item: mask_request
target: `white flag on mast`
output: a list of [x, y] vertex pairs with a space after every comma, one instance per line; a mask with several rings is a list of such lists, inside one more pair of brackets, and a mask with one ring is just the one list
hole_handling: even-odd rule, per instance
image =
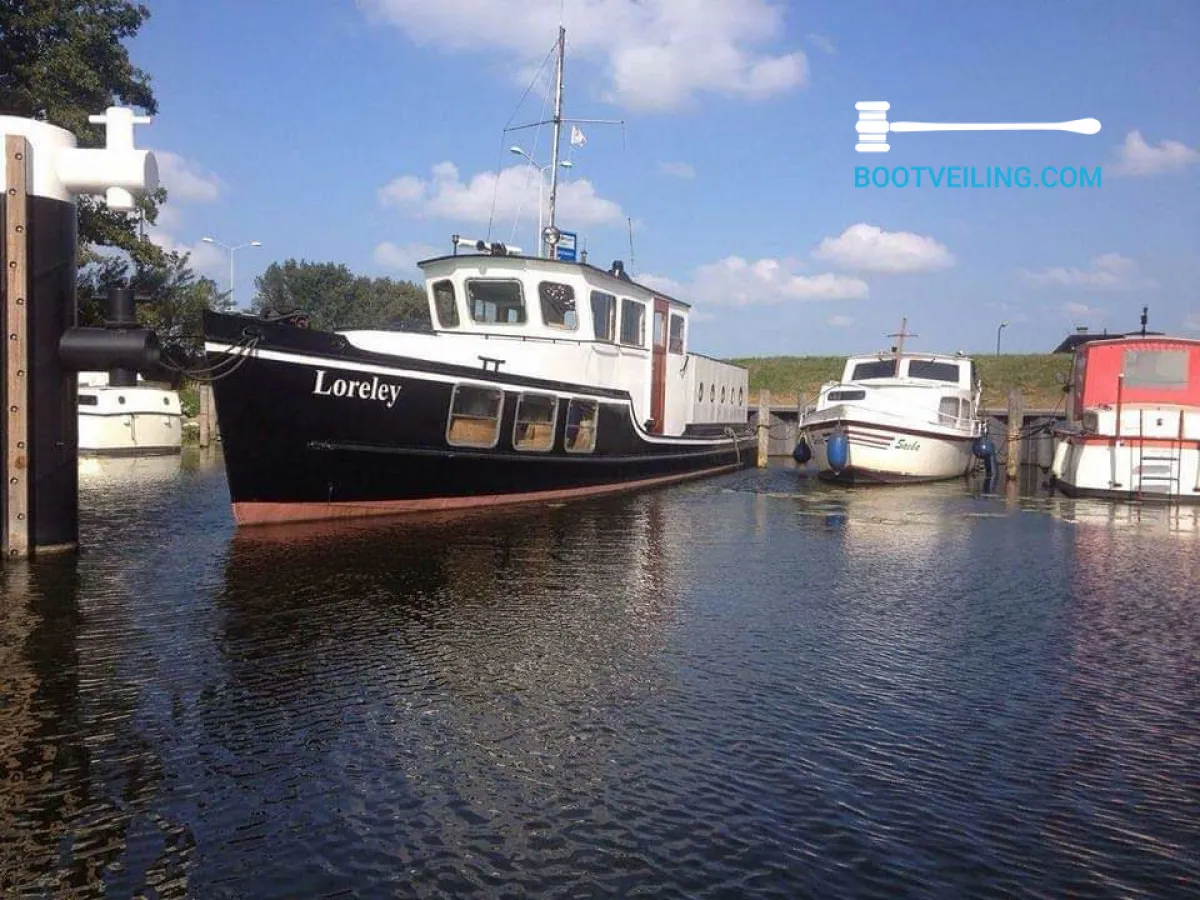
[[570, 144], [573, 146], [577, 146], [581, 147], [585, 145], [587, 139], [581, 130], [576, 126], [572, 124], [570, 138]]

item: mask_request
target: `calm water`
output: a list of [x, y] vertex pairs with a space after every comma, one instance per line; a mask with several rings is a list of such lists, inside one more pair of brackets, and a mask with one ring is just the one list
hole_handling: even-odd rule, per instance
[[6, 897], [759, 897], [1200, 896], [1200, 512], [974, 495], [966, 484], [847, 491], [806, 482], [786, 465], [613, 500], [412, 525], [309, 527], [233, 535], [220, 459], [87, 463], [81, 478], [84, 553], [69, 559], [8, 567], [0, 607], [0, 895]]

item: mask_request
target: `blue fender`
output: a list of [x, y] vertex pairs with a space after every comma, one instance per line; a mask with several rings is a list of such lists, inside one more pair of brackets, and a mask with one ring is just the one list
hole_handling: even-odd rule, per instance
[[994, 442], [988, 434], [983, 434], [975, 439], [972, 445], [972, 454], [985, 463], [985, 472], [988, 477], [994, 476], [996, 472], [996, 448]]
[[801, 437], [796, 444], [793, 453], [793, 457], [796, 462], [803, 465], [807, 463], [812, 457], [812, 452], [810, 447], [804, 437]]
[[826, 452], [829, 466], [836, 473], [840, 473], [849, 463], [849, 449], [848, 438], [844, 431], [839, 429], [833, 432], [826, 440]]

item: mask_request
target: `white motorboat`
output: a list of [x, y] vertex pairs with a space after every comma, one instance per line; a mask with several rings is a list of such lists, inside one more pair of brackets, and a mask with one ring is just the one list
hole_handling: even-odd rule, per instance
[[80, 454], [101, 456], [171, 454], [182, 452], [182, 411], [178, 392], [154, 383], [142, 381], [130, 386], [111, 386], [106, 372], [83, 372], [78, 375], [78, 449]]
[[976, 457], [986, 454], [986, 428], [979, 411], [981, 391], [974, 362], [968, 355], [904, 352], [902, 342], [890, 351], [847, 358], [841, 380], [824, 384], [815, 403], [806, 410], [800, 421], [800, 437], [793, 455], [799, 463], [814, 462], [822, 479], [845, 483], [894, 483], [938, 481], [967, 475]]

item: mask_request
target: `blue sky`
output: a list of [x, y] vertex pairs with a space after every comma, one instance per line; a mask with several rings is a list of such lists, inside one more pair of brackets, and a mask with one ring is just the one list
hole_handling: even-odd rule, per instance
[[[566, 110], [568, 116], [625, 120], [625, 127], [589, 126], [560, 181], [558, 225], [578, 233], [595, 265], [630, 258], [629, 219], [633, 220], [634, 275], [695, 304], [692, 348], [713, 355], [839, 354], [879, 349], [906, 315], [917, 348], [993, 353], [1000, 321], [1005, 351], [1046, 352], [1076, 325], [1132, 331], [1145, 304], [1155, 329], [1200, 335], [1200, 3], [1192, 1], [966, 4], [943, 0], [783, 3], [762, 0], [291, 0], [287, 3], [162, 0], [130, 47], [134, 62], [151, 74], [161, 109], [152, 125], [138, 128], [138, 144], [156, 150], [170, 198], [155, 235], [162, 244], [193, 250], [193, 265], [227, 287], [228, 255], [199, 239], [208, 234], [227, 244], [262, 241], [235, 254], [237, 300], [245, 305], [263, 267], [288, 258], [342, 262], [357, 272], [416, 279], [415, 259], [448, 251], [453, 232], [471, 236], [490, 236], [532, 249], [537, 222], [537, 173], [505, 148], [517, 142], [543, 165], [551, 157], [549, 128], [504, 135], [502, 128], [543, 118], [544, 86], [534, 75], [555, 42], [560, 11], [567, 29]], [[855, 166], [916, 167], [1029, 167], [1036, 182], [1045, 166], [1102, 168], [1098, 189], [855, 188]], [[891, 122], [1050, 122], [1095, 117], [1103, 124], [1096, 136], [1053, 132], [897, 133], [887, 153], [856, 153], [857, 100], [887, 100]]]

